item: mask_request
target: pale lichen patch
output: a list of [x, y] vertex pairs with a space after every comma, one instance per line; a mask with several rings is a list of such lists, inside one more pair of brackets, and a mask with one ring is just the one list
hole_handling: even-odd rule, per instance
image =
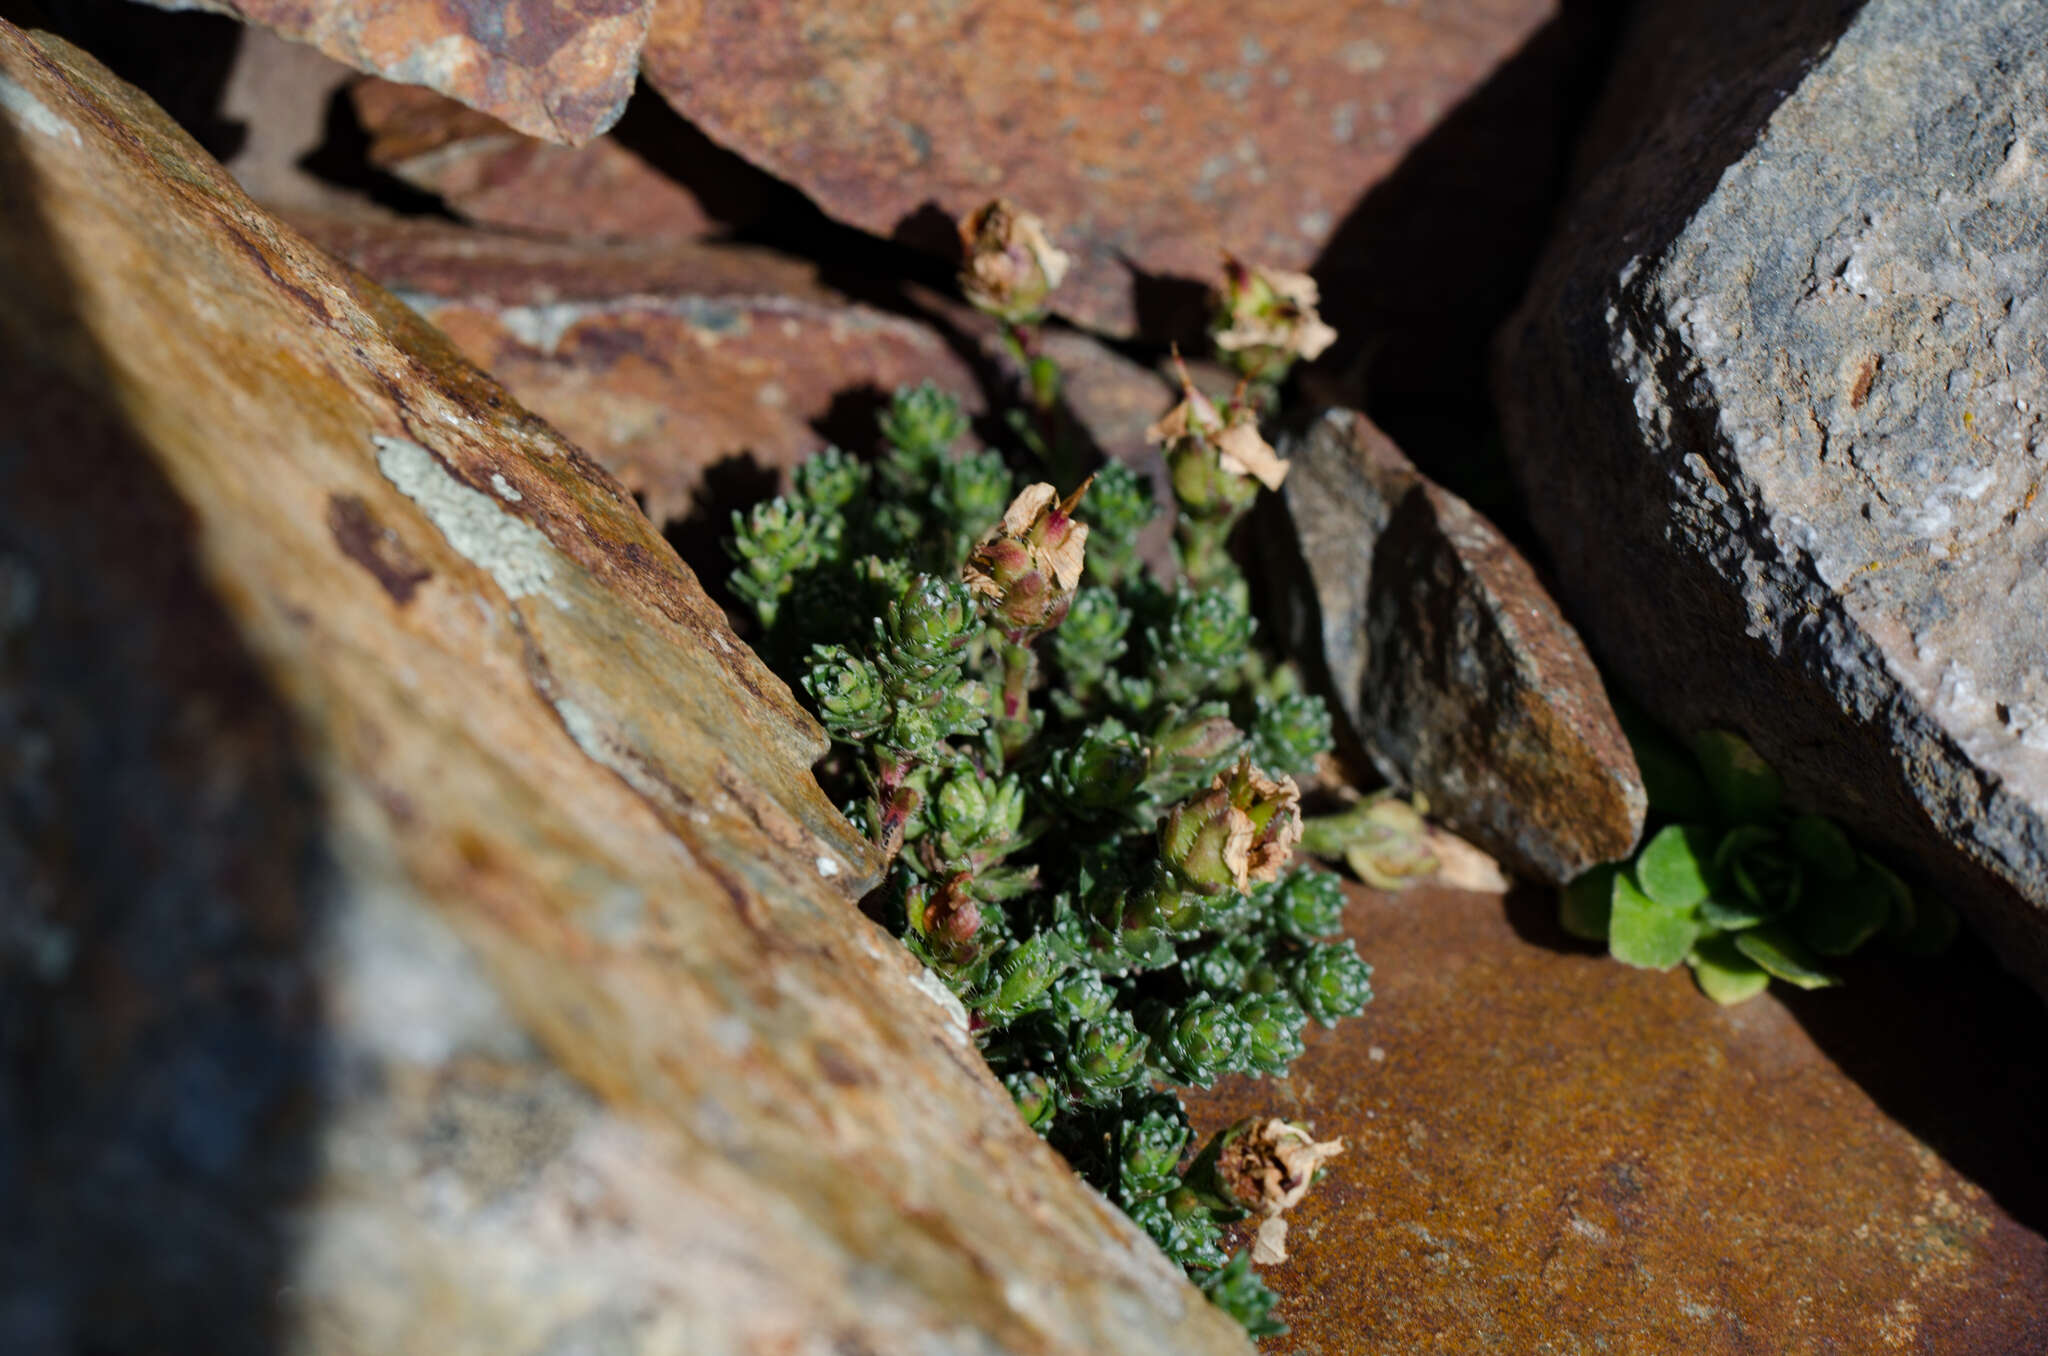
[[373, 437], [380, 470], [398, 489], [417, 504], [455, 550], [490, 575], [510, 599], [542, 594], [566, 610], [567, 602], [552, 586], [558, 555], [540, 530], [503, 510], [492, 498], [457, 481], [428, 449], [405, 439], [379, 435]]
[[76, 128], [52, 111], [21, 84], [0, 73], [0, 108], [23, 127], [41, 134], [69, 142], [73, 147], [82, 147], [82, 141]]

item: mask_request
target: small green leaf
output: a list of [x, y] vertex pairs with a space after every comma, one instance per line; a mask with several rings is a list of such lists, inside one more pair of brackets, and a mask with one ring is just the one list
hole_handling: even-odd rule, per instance
[[1803, 815], [1792, 820], [1787, 828], [1787, 836], [1794, 850], [1806, 864], [1831, 880], [1846, 881], [1854, 879], [1859, 873], [1859, 855], [1841, 828], [1826, 818], [1815, 815]]
[[1733, 945], [1744, 955], [1773, 976], [1804, 989], [1817, 989], [1838, 984], [1839, 980], [1817, 968], [1803, 946], [1782, 925], [1772, 924], [1732, 935]]
[[1877, 934], [1885, 925], [1895, 906], [1890, 884], [1876, 872], [1864, 871], [1847, 880], [1818, 880], [1789, 919], [1802, 939], [1816, 952], [1824, 956], [1849, 955]]
[[1574, 880], [1560, 892], [1560, 923], [1568, 934], [1588, 941], [1607, 942], [1616, 877], [1621, 873], [1618, 865], [1606, 864], [1594, 868]]
[[1614, 880], [1609, 936], [1610, 953], [1616, 958], [1635, 967], [1668, 970], [1682, 961], [1699, 934], [1699, 925], [1688, 909], [1670, 907], [1657, 902], [1640, 890], [1627, 874], [1618, 874]]
[[1768, 986], [1770, 974], [1737, 949], [1733, 938], [1726, 935], [1704, 937], [1686, 958], [1701, 991], [1720, 1005], [1729, 1006], [1745, 1001], [1764, 991]]
[[1777, 811], [1782, 797], [1782, 781], [1776, 773], [1741, 736], [1725, 731], [1707, 731], [1695, 736], [1691, 743], [1705, 779], [1725, 817], [1738, 822], [1752, 822], [1767, 819]]
[[1714, 856], [1715, 834], [1705, 826], [1673, 824], [1659, 831], [1644, 847], [1636, 863], [1635, 878], [1642, 891], [1659, 904], [1678, 910], [1692, 909], [1709, 895], [1708, 864]]
[[1705, 924], [1725, 932], [1740, 931], [1760, 924], [1775, 916], [1775, 910], [1762, 909], [1743, 897], [1724, 898], [1716, 896], [1704, 901], [1700, 908], [1700, 917]]
[[1864, 858], [1870, 869], [1881, 874], [1891, 894], [1892, 906], [1885, 928], [1886, 936], [1895, 943], [1901, 943], [1915, 930], [1918, 911], [1915, 894], [1902, 879], [1874, 859]]
[[1632, 705], [1617, 700], [1615, 710], [1633, 752], [1651, 810], [1678, 820], [1695, 821], [1712, 817], [1718, 809], [1696, 763], [1683, 746]]
[[[1911, 902], [1912, 923], [1910, 929], [1894, 939], [1898, 949], [1909, 955], [1922, 957], [1933, 956], [1945, 950], [1953, 941], [1960, 925], [1954, 909], [1942, 898], [1922, 892], [1909, 892], [1905, 895]], [[1900, 890], [1906, 889], [1901, 881]]]

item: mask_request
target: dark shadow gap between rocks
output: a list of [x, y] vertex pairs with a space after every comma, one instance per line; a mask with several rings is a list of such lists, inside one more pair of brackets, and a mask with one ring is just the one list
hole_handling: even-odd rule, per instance
[[227, 161], [240, 149], [248, 134], [239, 122], [221, 115], [222, 97], [240, 47], [245, 26], [232, 16], [193, 10], [174, 11], [123, 0], [0, 0], [0, 15], [27, 28], [43, 28], [90, 52], [119, 77], [145, 91], [216, 160]]
[[0, 121], [0, 353], [0, 659], [0, 1145], [0, 1350], [25, 1355], [150, 1352], [215, 1356], [272, 1356], [295, 1346], [278, 1308], [296, 1269], [291, 1221], [313, 1183], [329, 1058], [314, 958], [322, 926], [325, 807], [288, 711], [222, 606], [200, 560], [192, 515], [109, 397], [108, 362], [75, 316], [63, 249], [47, 235], [9, 122]]
[[1324, 316], [1338, 329], [1340, 341], [1309, 375], [1310, 388], [1322, 402], [1362, 407], [1430, 477], [1474, 505], [1523, 545], [1487, 388], [1487, 348], [1495, 330], [1522, 297], [1562, 197], [1574, 143], [1594, 105], [1625, 7], [1621, 0], [1565, 0], [1560, 13], [1460, 103], [1343, 217], [1311, 270], [1321, 284]]

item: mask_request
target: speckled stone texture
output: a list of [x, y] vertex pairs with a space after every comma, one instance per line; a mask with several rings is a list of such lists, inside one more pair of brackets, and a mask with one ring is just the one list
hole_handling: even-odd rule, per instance
[[1291, 650], [1309, 663], [1358, 742], [1385, 777], [1426, 794], [1431, 812], [1525, 878], [1562, 884], [1599, 863], [1627, 855], [1642, 829], [1646, 801], [1639, 773], [1587, 651], [1527, 563], [1482, 515], [1420, 473], [1387, 436], [1360, 413], [1333, 409], [1285, 444], [1291, 468], [1273, 523], [1284, 584], [1273, 601], [1275, 621]]
[[521, 1356], [953, 1351], [1241, 1353], [1243, 1334], [1031, 1133], [906, 953], [854, 907], [879, 864], [809, 775], [824, 734], [750, 652], [617, 481], [473, 368], [411, 310], [259, 209], [160, 110], [67, 44], [0, 22], [0, 642], [0, 1351]]
[[2038, 1167], [2048, 1153], [2048, 1063], [2038, 1003], [1975, 945], [1932, 965], [1867, 953], [1845, 964], [1846, 987], [1812, 994], [1779, 991], [1727, 1010], [1700, 996], [1686, 972], [1636, 971], [1562, 935], [1550, 891], [1501, 898], [1424, 889], [1393, 896], [1355, 891], [1345, 929], [1375, 966], [1375, 1000], [1361, 1018], [1306, 1034], [1307, 1052], [1277, 1084], [1231, 1078], [1189, 1100], [1200, 1132], [1258, 1112], [1297, 1118], [1349, 1145], [1291, 1217], [1288, 1263], [1263, 1269], [1293, 1334], [1261, 1344], [1273, 1356], [1407, 1356], [1416, 1352], [1658, 1356], [2017, 1356], [2047, 1349], [2048, 1189]]
[[[622, 242], [614, 246], [536, 240], [433, 223], [306, 217], [299, 221], [310, 236], [388, 286], [526, 404], [568, 435], [625, 483], [658, 525], [689, 517], [691, 560], [706, 569], [726, 567], [715, 541], [729, 531], [728, 512], [776, 490], [778, 474], [833, 441], [864, 452], [875, 440], [875, 415], [898, 386], [930, 380], [959, 398], [977, 419], [1009, 398], [1010, 370], [988, 322], [957, 303], [912, 286], [863, 304], [825, 284], [808, 265], [766, 251], [688, 242]], [[1078, 333], [1060, 330], [1044, 340], [1065, 371], [1067, 412], [1098, 450], [1157, 471], [1159, 458], [1143, 434], [1174, 398], [1161, 375]]]
[[1076, 265], [1056, 304], [1080, 323], [1120, 335], [1161, 332], [1191, 279], [1207, 283], [1224, 248], [1276, 267], [1304, 268], [1317, 259], [1349, 212], [1444, 116], [1557, 13], [1555, 0], [1472, 0], [1459, 4], [1391, 4], [1383, 0], [1274, 0], [1252, 7], [1179, 0], [1118, 4], [977, 0], [955, 4], [765, 0], [740, 5], [661, 0], [644, 53], [647, 79], [708, 136], [801, 188], [833, 216], [877, 233], [944, 245], [953, 219], [1000, 193], [1043, 217]]
[[653, 0], [146, 0], [166, 9], [204, 9], [227, 14], [315, 47], [336, 60], [370, 73], [437, 90], [531, 135], [567, 145], [579, 145], [602, 133], [618, 119], [633, 88]]
[[1860, 8], [1830, 2], [1733, 10], [1653, 3], [1641, 17], [1581, 165], [1582, 188], [1500, 350], [1497, 383], [1511, 457], [1567, 599], [1597, 652], [1632, 694], [1681, 731], [1721, 725], [1744, 732], [1787, 777], [1796, 797], [1918, 861], [1926, 879], [1959, 889], [1969, 916], [2014, 967], [2048, 990], [2048, 506], [2036, 501], [2044, 477], [2048, 253], [2048, 9], [2030, 0], [1876, 0]]

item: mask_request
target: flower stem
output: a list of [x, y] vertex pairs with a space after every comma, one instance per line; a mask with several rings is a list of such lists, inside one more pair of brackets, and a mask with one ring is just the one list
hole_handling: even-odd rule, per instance
[[1014, 758], [1030, 741], [1033, 733], [1029, 709], [1029, 689], [1036, 670], [1035, 655], [1029, 643], [1006, 639], [1002, 641], [1003, 685], [1001, 693], [1001, 714], [995, 726], [1006, 762]]

